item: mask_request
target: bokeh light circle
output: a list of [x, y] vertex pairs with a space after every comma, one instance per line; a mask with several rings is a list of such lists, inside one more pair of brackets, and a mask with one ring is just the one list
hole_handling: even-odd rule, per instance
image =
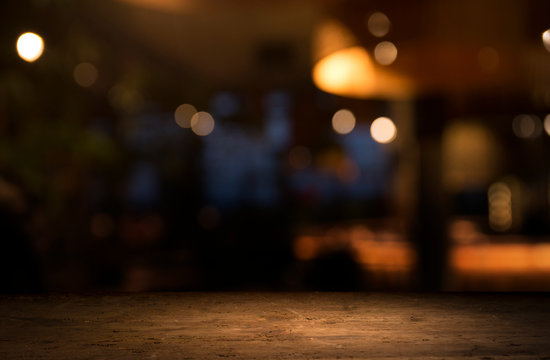
[[98, 71], [96, 67], [92, 64], [87, 62], [83, 62], [79, 64], [74, 68], [73, 75], [74, 79], [77, 84], [83, 87], [88, 87], [92, 85], [96, 82], [98, 75]]
[[384, 13], [376, 12], [369, 16], [367, 23], [367, 27], [370, 33], [376, 37], [382, 37], [388, 34], [391, 24], [389, 19]]
[[387, 41], [383, 41], [376, 45], [374, 52], [374, 56], [377, 62], [382, 65], [390, 65], [395, 61], [397, 57], [398, 51], [395, 45], [391, 42]]
[[520, 138], [527, 139], [532, 139], [538, 137], [542, 132], [543, 127], [540, 118], [534, 115], [526, 114], [522, 114], [515, 117], [512, 124], [512, 128], [515, 135]]
[[342, 135], [350, 133], [354, 129], [356, 121], [354, 114], [349, 110], [345, 109], [341, 109], [334, 114], [332, 118], [332, 126], [335, 132]]
[[176, 109], [174, 115], [177, 125], [183, 128], [191, 128], [191, 120], [193, 116], [197, 113], [197, 109], [193, 105], [189, 104], [180, 104]]
[[44, 49], [44, 44], [43, 40], [40, 36], [32, 32], [28, 32], [23, 34], [18, 38], [16, 46], [18, 54], [22, 59], [28, 62], [33, 62], [39, 58], [42, 54]]
[[376, 142], [383, 143], [390, 143], [396, 138], [397, 134], [397, 129], [395, 125], [392, 120], [386, 117], [380, 117], [375, 119], [371, 125], [370, 129], [371, 135]]
[[200, 111], [193, 115], [191, 119], [191, 128], [193, 132], [197, 135], [202, 136], [206, 136], [210, 134], [214, 130], [215, 122], [212, 116], [208, 112]]

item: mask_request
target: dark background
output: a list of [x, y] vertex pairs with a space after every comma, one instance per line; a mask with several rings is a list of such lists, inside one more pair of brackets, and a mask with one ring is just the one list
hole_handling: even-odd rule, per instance
[[[550, 5], [544, 1], [341, 1], [199, 0], [127, 1], [6, 0], [0, 4], [0, 287], [3, 292], [197, 290], [550, 290], [549, 171], [550, 91], [550, 55], [540, 36], [550, 25]], [[395, 63], [375, 66], [375, 73], [405, 78], [407, 86], [381, 79], [379, 85], [389, 90], [358, 95], [322, 91], [312, 80], [313, 65], [323, 56], [315, 45], [325, 21], [337, 21], [371, 57], [377, 42], [392, 41], [399, 50]], [[183, 103], [212, 114], [216, 126], [208, 136], [200, 136], [175, 122], [175, 109]], [[21, 60], [14, 46], [20, 34], [29, 31], [39, 34], [45, 40], [44, 54], [33, 63]], [[369, 126], [379, 115], [391, 118], [397, 126], [397, 138], [389, 144], [379, 144], [370, 136]], [[353, 132], [338, 135], [331, 126], [332, 115], [342, 107], [353, 111], [357, 121]], [[366, 19], [377, 10], [386, 14], [392, 23], [389, 33], [378, 39], [369, 32]], [[330, 43], [334, 51], [351, 45], [346, 39]]]

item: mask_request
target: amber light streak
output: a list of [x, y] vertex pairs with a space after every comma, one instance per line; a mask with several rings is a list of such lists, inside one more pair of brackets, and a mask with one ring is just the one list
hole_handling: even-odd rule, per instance
[[403, 241], [395, 240], [377, 241], [373, 239], [369, 239], [353, 241], [351, 245], [357, 260], [366, 270], [374, 271], [395, 272], [404, 272], [411, 271], [415, 263], [415, 253], [411, 245]]
[[491, 274], [508, 273], [533, 274], [543, 272], [550, 275], [550, 243], [542, 243], [540, 244], [482, 244], [460, 245], [454, 247], [450, 254], [451, 265], [456, 271], [470, 273], [487, 273]]
[[451, 223], [449, 230], [450, 239], [454, 244], [449, 251], [450, 289], [461, 290], [505, 291], [524, 290], [537, 291], [550, 289], [550, 241], [545, 237], [544, 242], [530, 243], [528, 238], [516, 235], [491, 235], [482, 233], [479, 223], [467, 220], [456, 220]]
[[324, 253], [340, 249], [347, 249], [361, 267], [367, 271], [391, 273], [410, 272], [416, 264], [416, 254], [411, 244], [405, 242], [400, 234], [388, 230], [373, 231], [363, 225], [358, 225], [347, 228], [345, 227], [329, 229], [324, 235], [302, 235], [297, 237], [294, 242], [294, 252], [296, 257], [301, 260], [311, 260]]

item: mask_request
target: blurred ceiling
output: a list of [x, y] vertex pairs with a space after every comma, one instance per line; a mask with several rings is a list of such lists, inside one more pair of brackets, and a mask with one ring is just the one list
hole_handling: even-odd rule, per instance
[[[550, 56], [541, 43], [541, 33], [550, 26], [550, 1], [502, 0], [472, 0], [462, 1], [438, 0], [406, 1], [402, 0], [382, 1], [307, 0], [303, 1], [201, 0], [106, 0], [101, 2], [94, 2], [91, 11], [97, 12], [104, 20], [113, 23], [117, 31], [124, 32], [169, 61], [175, 62], [184, 69], [219, 87], [235, 87], [250, 86], [259, 82], [271, 85], [284, 85], [310, 78], [314, 55], [311, 44], [317, 30], [322, 21], [331, 18], [341, 22], [354, 34], [356, 41], [370, 53], [379, 40], [391, 40], [399, 50], [397, 61], [383, 70], [407, 77], [412, 81], [416, 92], [445, 92], [450, 93], [506, 91], [513, 92], [537, 92], [533, 96], [550, 103], [550, 94]], [[380, 39], [371, 36], [366, 27], [366, 18], [375, 11], [383, 11], [391, 21], [391, 30], [386, 38]]]
[[181, 64], [184, 69], [194, 73], [199, 73], [204, 80], [215, 83], [220, 86], [238, 86], [267, 76], [272, 82], [287, 83], [303, 73], [311, 64], [309, 44], [315, 27], [322, 15], [323, 6], [331, 1], [245, 1], [145, 0], [129, 0], [111, 1], [100, 2], [100, 7], [92, 6], [101, 16], [117, 26], [119, 30], [134, 37], [157, 53]]

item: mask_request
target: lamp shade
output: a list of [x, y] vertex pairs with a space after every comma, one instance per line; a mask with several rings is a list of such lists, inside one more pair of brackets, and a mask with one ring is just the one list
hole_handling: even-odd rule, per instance
[[412, 89], [410, 81], [403, 76], [377, 66], [368, 52], [342, 23], [334, 20], [328, 20], [320, 24], [314, 36], [313, 45], [313, 55], [314, 63], [312, 73], [313, 82], [320, 89], [326, 92], [341, 96], [356, 98], [402, 98], [410, 96]]

